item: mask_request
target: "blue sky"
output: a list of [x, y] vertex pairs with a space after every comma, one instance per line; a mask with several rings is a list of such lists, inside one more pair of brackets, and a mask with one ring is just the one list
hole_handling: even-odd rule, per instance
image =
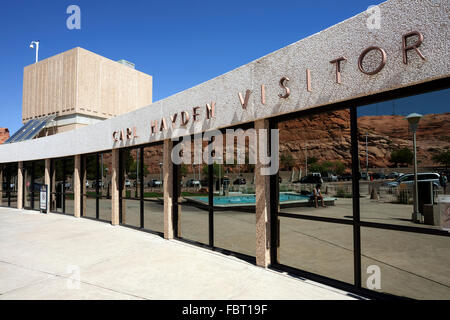
[[[125, 59], [135, 63], [137, 69], [154, 76], [154, 101], [156, 101], [210, 79], [324, 29], [367, 9], [369, 5], [380, 4], [379, 0], [351, 0], [347, 1], [319, 0], [309, 2], [297, 0], [271, 1], [213, 1], [153, 1], [117, 0], [101, 1], [66, 1], [62, 0], [48, 1], [2, 1], [0, 20], [0, 127], [8, 127], [13, 134], [21, 125], [22, 87], [23, 67], [34, 62], [34, 50], [29, 48], [30, 40], [40, 40], [40, 60], [79, 46], [114, 60]], [[76, 3], [81, 9], [81, 30], [67, 30], [66, 25], [66, 7]]]

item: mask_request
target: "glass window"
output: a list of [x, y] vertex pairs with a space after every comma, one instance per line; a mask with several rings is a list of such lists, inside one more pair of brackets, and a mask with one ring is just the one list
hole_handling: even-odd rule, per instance
[[361, 245], [362, 283], [363, 287], [385, 293], [417, 299], [450, 299], [450, 237], [405, 232], [361, 227]]
[[24, 208], [27, 209], [32, 209], [33, 203], [32, 193], [33, 189], [33, 182], [32, 178], [33, 172], [33, 163], [31, 162], [24, 162], [23, 166], [24, 174], [23, 172], [24, 178]]
[[[448, 175], [448, 155], [450, 151], [450, 114], [448, 110], [448, 102], [450, 98], [450, 89], [438, 91], [407, 97], [359, 107], [357, 111], [359, 154], [362, 179], [360, 181], [361, 199], [360, 197], [361, 217], [362, 221], [425, 227], [426, 228], [440, 228], [431, 222], [438, 220], [433, 219], [438, 194], [449, 194], [449, 189], [444, 182], [444, 177]], [[422, 115], [416, 130], [416, 140], [418, 180], [431, 182], [433, 197], [426, 196], [426, 191], [422, 192], [427, 184], [419, 184], [418, 210], [420, 214], [420, 223], [416, 222], [413, 216], [414, 190], [414, 161], [413, 132], [405, 117], [411, 113], [417, 113]]]
[[112, 153], [110, 152], [99, 153], [99, 172], [100, 174], [98, 182], [99, 187], [98, 192], [98, 219], [106, 221], [111, 221], [112, 210], [111, 201], [111, 188], [112, 166]]
[[348, 225], [313, 221], [309, 220], [280, 217], [280, 234], [279, 263], [313, 273], [352, 284], [354, 282], [353, 255], [353, 225]]
[[[191, 164], [184, 163], [178, 166], [179, 188], [178, 226], [178, 237], [195, 241], [209, 245], [209, 195], [208, 165], [203, 162], [200, 164], [193, 164], [195, 158], [191, 156]], [[191, 154], [194, 155], [194, 144], [204, 146], [205, 142], [198, 140], [194, 140], [191, 145]]]
[[96, 218], [97, 206], [97, 188], [99, 188], [98, 183], [97, 175], [99, 174], [98, 165], [98, 154], [93, 154], [91, 155], [84, 155], [82, 158], [82, 164], [83, 168], [82, 175], [82, 181], [81, 185], [82, 189], [82, 208], [83, 206], [82, 215], [85, 217]]
[[7, 164], [0, 164], [1, 185], [0, 186], [0, 206], [11, 207], [17, 207], [17, 163], [11, 163]]
[[143, 197], [144, 215], [144, 229], [146, 229], [163, 233], [164, 231], [164, 210], [163, 167], [163, 144], [157, 144], [143, 148], [143, 165], [142, 165], [144, 189]]
[[349, 109], [304, 116], [290, 120], [278, 122], [279, 136], [279, 197], [280, 211], [293, 214], [347, 219], [352, 219], [352, 183], [350, 121], [350, 114]]
[[40, 206], [40, 187], [44, 184], [45, 162], [44, 160], [40, 160], [38, 161], [34, 161], [33, 166], [34, 164], [33, 173], [34, 171], [33, 179], [34, 177], [33, 186], [33, 209], [35, 210], [39, 210]]
[[249, 164], [249, 143], [252, 143], [248, 137], [244, 143], [235, 140], [234, 144], [233, 157], [234, 161], [227, 161], [232, 163], [227, 165], [226, 146], [223, 150], [221, 160], [211, 166], [214, 178], [213, 185], [214, 236], [214, 246], [236, 252], [252, 256], [256, 256], [256, 232], [255, 203], [254, 164]]
[[111, 221], [111, 189], [112, 155], [111, 151], [102, 153], [88, 155], [84, 155], [82, 159], [83, 163], [82, 180], [83, 196], [82, 200], [83, 204], [83, 216], [98, 219], [105, 221]]
[[126, 149], [120, 150], [122, 159], [122, 174], [121, 209], [120, 215], [121, 215], [121, 224], [137, 227], [141, 227], [140, 210], [140, 175], [139, 171], [140, 167], [139, 160], [140, 162], [140, 151], [139, 147], [134, 149]]
[[57, 159], [52, 160], [52, 169], [53, 171], [51, 179], [51, 208], [54, 212], [70, 214], [74, 215], [74, 200], [73, 181], [74, 161], [73, 157]]

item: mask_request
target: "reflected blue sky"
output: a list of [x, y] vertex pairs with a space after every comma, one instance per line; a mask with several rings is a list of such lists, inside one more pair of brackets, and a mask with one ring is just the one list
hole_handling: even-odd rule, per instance
[[358, 116], [379, 115], [401, 115], [405, 116], [413, 112], [425, 115], [426, 114], [437, 114], [450, 112], [450, 89], [443, 89], [445, 90], [435, 91], [423, 94], [397, 99], [387, 101], [373, 104], [358, 108]]

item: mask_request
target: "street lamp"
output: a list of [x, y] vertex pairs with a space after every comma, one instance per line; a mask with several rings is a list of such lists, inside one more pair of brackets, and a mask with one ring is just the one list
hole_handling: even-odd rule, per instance
[[307, 145], [305, 145], [304, 149], [303, 147], [300, 149], [305, 150], [305, 176], [309, 175], [308, 174], [308, 155], [307, 151], [308, 153]]
[[160, 186], [162, 187], [163, 182], [162, 173], [162, 169], [163, 163], [161, 162], [159, 163], [160, 171], [160, 183], [161, 181]]
[[218, 156], [220, 157], [217, 157], [218, 162], [219, 178], [219, 196], [222, 195], [222, 190], [223, 188], [221, 178], [221, 168], [220, 164], [221, 166], [222, 157]]
[[422, 116], [423, 115], [421, 115], [417, 113], [411, 113], [405, 118], [408, 120], [410, 128], [413, 134], [413, 144], [414, 166], [414, 209], [413, 215], [415, 223], [416, 222], [420, 222], [421, 220], [421, 214], [418, 209], [418, 193], [417, 170], [417, 162], [416, 139], [416, 132], [418, 125], [419, 122]]
[[38, 61], [39, 44], [39, 39], [38, 41], [33, 41], [30, 43], [30, 47], [31, 49], [35, 48], [36, 50], [36, 54], [35, 63], [39, 62]]
[[365, 136], [366, 152], [366, 180], [369, 180], [368, 171], [368, 133], [366, 130]]

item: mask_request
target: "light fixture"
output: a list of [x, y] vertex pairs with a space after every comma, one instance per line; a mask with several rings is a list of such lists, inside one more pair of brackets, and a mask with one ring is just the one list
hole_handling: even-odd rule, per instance
[[413, 133], [413, 145], [414, 167], [414, 193], [413, 216], [413, 220], [416, 222], [421, 222], [421, 214], [418, 209], [418, 190], [417, 167], [417, 161], [416, 138], [416, 132], [418, 125], [422, 115], [415, 113], [411, 113], [404, 119], [408, 120], [411, 130]]
[[39, 44], [40, 43], [38, 39], [37, 41], [33, 41], [30, 43], [30, 47], [31, 49], [35, 48], [36, 50], [36, 54], [35, 63], [39, 62], [38, 61]]

